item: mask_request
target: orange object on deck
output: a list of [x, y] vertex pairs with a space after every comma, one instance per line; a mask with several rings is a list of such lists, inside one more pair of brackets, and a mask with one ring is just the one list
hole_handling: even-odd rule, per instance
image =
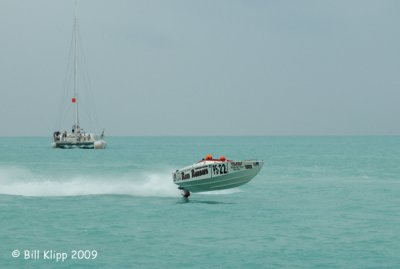
[[205, 160], [212, 160], [212, 156], [213, 155], [210, 154], [206, 155]]

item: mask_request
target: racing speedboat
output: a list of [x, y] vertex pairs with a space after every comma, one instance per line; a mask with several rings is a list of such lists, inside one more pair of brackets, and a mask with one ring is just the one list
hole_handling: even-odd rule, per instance
[[223, 155], [218, 159], [213, 159], [212, 155], [207, 155], [205, 158], [190, 166], [177, 170], [173, 174], [173, 182], [178, 185], [178, 189], [182, 190], [182, 195], [186, 198], [190, 196], [190, 192], [204, 192], [234, 188], [244, 184], [248, 182], [257, 175], [265, 162], [258, 160], [251, 160], [237, 161], [227, 160]]

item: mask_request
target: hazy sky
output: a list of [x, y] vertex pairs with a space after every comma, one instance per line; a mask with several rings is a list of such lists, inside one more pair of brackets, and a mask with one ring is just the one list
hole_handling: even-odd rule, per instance
[[[84, 69], [89, 75], [93, 99], [81, 106], [82, 113], [81, 124], [83, 128], [104, 127], [107, 135], [400, 135], [400, 1], [280, 1], [190, 0], [172, 1], [164, 0], [122, 1], [80, 0], [77, 5], [85, 63]], [[56, 128], [70, 128], [72, 120], [60, 123], [66, 107], [72, 109], [71, 99], [73, 92], [65, 97], [64, 90], [72, 32], [74, 8], [74, 1], [35, 0], [0, 0], [0, 91], [1, 95], [0, 118], [0, 135], [51, 135]], [[85, 114], [84, 110], [97, 111], [98, 124], [93, 124]]]

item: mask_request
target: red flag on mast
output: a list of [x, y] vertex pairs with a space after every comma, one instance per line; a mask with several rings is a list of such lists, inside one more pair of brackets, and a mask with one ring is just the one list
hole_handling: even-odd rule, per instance
[[76, 98], [74, 96], [72, 99], [72, 103], [76, 103]]

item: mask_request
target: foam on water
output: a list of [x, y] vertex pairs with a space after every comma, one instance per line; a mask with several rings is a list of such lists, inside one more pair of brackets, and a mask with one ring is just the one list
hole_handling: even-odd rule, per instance
[[58, 178], [35, 174], [25, 168], [17, 167], [9, 167], [5, 168], [0, 168], [0, 194], [28, 196], [63, 196], [96, 195], [113, 194], [122, 195], [145, 196], [171, 197], [178, 196], [180, 192], [170, 178], [170, 171], [160, 172], [146, 171], [148, 172], [126, 173], [121, 175], [113, 176], [76, 175], [74, 176]]
[[233, 188], [232, 189], [218, 190], [216, 191], [202, 192], [198, 194], [207, 195], [228, 195], [242, 192], [242, 190], [238, 188]]

